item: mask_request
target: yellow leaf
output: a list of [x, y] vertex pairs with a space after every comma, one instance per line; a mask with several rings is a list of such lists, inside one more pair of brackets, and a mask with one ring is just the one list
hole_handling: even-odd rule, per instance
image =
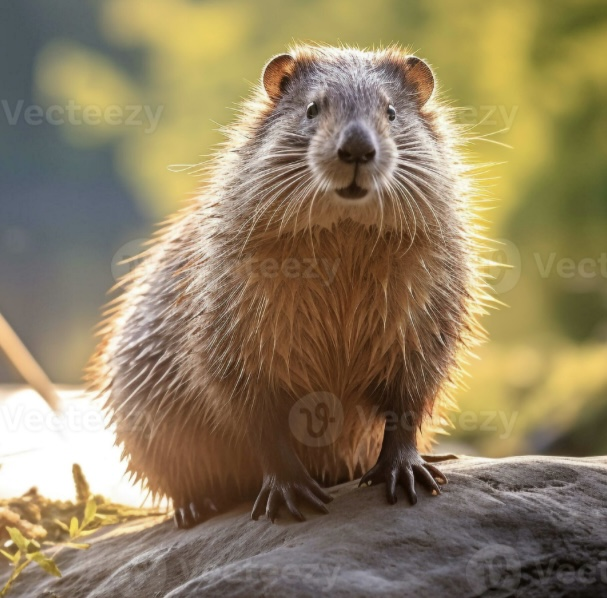
[[97, 506], [95, 499], [92, 496], [88, 501], [85, 509], [84, 516], [81, 527], [82, 529], [88, 526], [94, 519], [96, 514]]
[[76, 517], [72, 517], [70, 524], [69, 530], [70, 536], [71, 538], [75, 537], [78, 531], [79, 526], [78, 521]]
[[28, 555], [28, 559], [33, 561], [40, 566], [43, 570], [52, 575], [58, 577], [62, 576], [60, 571], [55, 563], [52, 559], [45, 557], [41, 552], [36, 552]]
[[28, 541], [21, 533], [17, 528], [11, 527], [5, 527], [9, 533], [11, 538], [14, 543], [21, 551], [26, 552], [28, 545]]
[[66, 524], [59, 520], [58, 519], [54, 519], [54, 522], [62, 529], [67, 532], [69, 532], [69, 528]]

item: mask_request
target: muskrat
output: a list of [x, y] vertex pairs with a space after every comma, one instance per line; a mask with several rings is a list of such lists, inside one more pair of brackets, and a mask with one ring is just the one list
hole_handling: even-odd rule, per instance
[[[268, 61], [253, 97], [244, 103], [236, 124], [227, 129], [227, 140], [211, 162], [207, 184], [196, 199], [161, 228], [141, 262], [123, 281], [124, 293], [111, 304], [101, 328], [102, 339], [88, 371], [93, 388], [102, 393], [130, 472], [156, 495], [172, 498], [177, 527], [189, 527], [240, 501], [256, 498], [252, 518], [265, 514], [273, 521], [282, 505], [300, 521], [302, 503], [324, 512], [331, 497], [323, 487], [362, 476], [361, 484], [385, 483], [388, 502], [395, 503], [397, 485], [403, 486], [410, 503], [416, 503], [415, 481], [436, 495], [447, 478], [418, 451], [428, 447], [432, 429], [443, 426], [465, 355], [484, 335], [477, 321], [488, 298], [481, 254], [483, 246], [472, 200], [470, 176], [459, 149], [462, 137], [448, 110], [436, 97], [433, 72], [425, 62], [396, 47], [374, 51], [314, 46], [298, 46]], [[329, 440], [318, 441], [309, 426], [312, 415], [335, 428]]]

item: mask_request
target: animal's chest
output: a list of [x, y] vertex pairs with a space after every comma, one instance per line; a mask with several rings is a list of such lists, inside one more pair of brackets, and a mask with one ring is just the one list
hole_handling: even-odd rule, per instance
[[288, 387], [298, 394], [310, 392], [327, 391], [343, 398], [362, 394], [379, 379], [387, 379], [403, 358], [408, 324], [414, 307], [407, 291], [417, 274], [415, 262], [384, 241], [371, 238], [338, 243], [321, 237], [313, 244], [302, 243], [296, 247], [285, 248], [278, 256], [274, 249], [272, 256], [257, 254], [249, 263], [257, 301], [260, 359], [266, 372], [278, 385]]

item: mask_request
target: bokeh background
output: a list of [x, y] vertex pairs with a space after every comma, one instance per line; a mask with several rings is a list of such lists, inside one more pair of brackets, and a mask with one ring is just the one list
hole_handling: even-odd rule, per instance
[[[511, 270], [496, 272], [496, 293], [507, 306], [484, 319], [491, 337], [470, 367], [469, 388], [461, 390], [452, 439], [483, 455], [498, 456], [532, 452], [577, 455], [607, 454], [607, 4], [602, 0], [478, 0], [456, 1], [349, 0], [241, 1], [133, 0], [21, 0], [0, 5], [0, 309], [55, 382], [77, 384], [94, 344], [92, 331], [122, 258], [132, 254], [159, 221], [196, 192], [199, 181], [190, 165], [200, 164], [222, 138], [217, 128], [233, 119], [233, 108], [258, 78], [264, 61], [297, 40], [370, 47], [399, 41], [433, 64], [444, 95], [460, 108], [458, 119], [473, 126], [470, 147], [474, 161], [497, 163], [483, 174], [485, 190], [497, 200], [488, 214], [491, 236], [504, 241], [493, 257], [512, 265]], [[0, 383], [19, 382], [0, 355]]]

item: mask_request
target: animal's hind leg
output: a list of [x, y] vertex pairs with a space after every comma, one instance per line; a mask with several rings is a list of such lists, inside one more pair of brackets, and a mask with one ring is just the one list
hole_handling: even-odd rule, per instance
[[179, 445], [179, 453], [174, 455], [175, 463], [167, 477], [167, 493], [173, 500], [175, 526], [181, 529], [191, 528], [235, 506], [242, 501], [253, 497], [261, 478], [259, 467], [252, 460], [250, 452], [246, 451], [244, 446], [211, 434], [198, 431], [184, 438], [184, 442]]
[[177, 528], [182, 529], [187, 529], [199, 524], [209, 519], [218, 513], [218, 509], [212, 499], [208, 498], [198, 498], [193, 500], [181, 499], [174, 500], [174, 522]]

